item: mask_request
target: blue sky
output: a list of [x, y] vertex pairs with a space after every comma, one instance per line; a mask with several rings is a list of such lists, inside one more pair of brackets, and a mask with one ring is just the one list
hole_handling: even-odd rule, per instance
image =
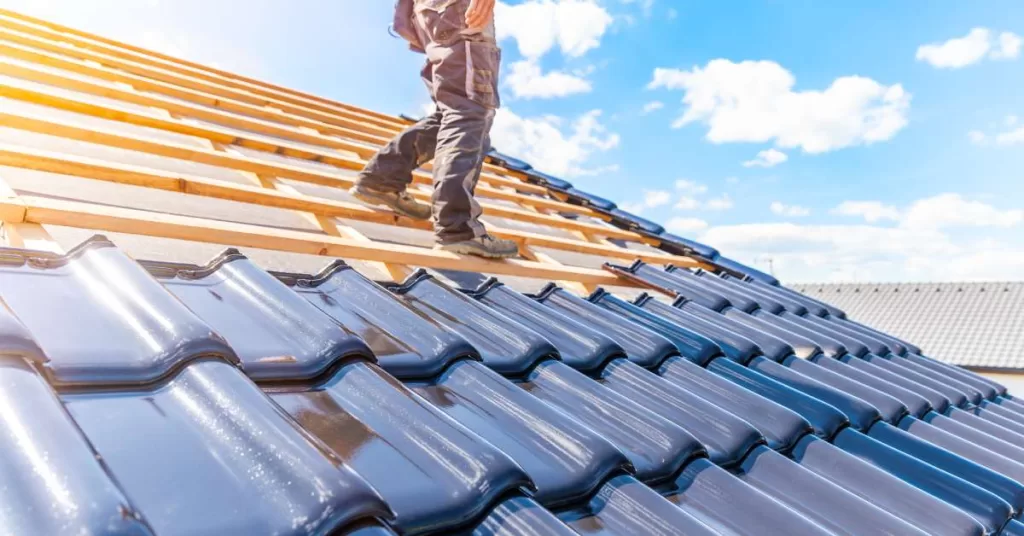
[[[977, 2], [908, 0], [903, 2], [592, 0], [505, 0], [497, 21], [504, 51], [503, 107], [494, 130], [495, 146], [669, 226], [675, 232], [710, 243], [728, 255], [773, 271], [788, 281], [849, 281], [1021, 279], [1024, 274], [1024, 65], [1024, 4], [1014, 0]], [[224, 0], [32, 0], [0, 0], [1, 5], [113, 37], [381, 111], [420, 113], [429, 100], [417, 76], [422, 60], [386, 32], [393, 2], [382, 0], [250, 0], [243, 4]]]

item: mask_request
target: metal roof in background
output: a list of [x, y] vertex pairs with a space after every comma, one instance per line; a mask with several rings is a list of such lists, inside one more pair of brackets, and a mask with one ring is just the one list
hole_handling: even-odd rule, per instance
[[799, 284], [793, 288], [843, 309], [863, 323], [917, 343], [931, 356], [956, 365], [984, 369], [1024, 371], [1024, 282], [975, 282], [971, 283]]
[[[509, 156], [493, 154], [487, 171], [488, 222], [523, 240], [531, 262], [481, 264], [427, 253], [428, 231], [354, 204], [340, 187], [381, 136], [400, 125], [391, 117], [216, 71], [0, 10], [0, 113], [13, 122], [1, 129], [1, 219], [23, 246], [0, 251], [0, 533], [126, 535], [272, 534], [533, 536], [815, 535], [1024, 536], [1024, 403], [993, 381], [924, 356], [915, 341], [866, 327], [859, 315], [800, 293], [703, 245], [677, 236]], [[405, 269], [394, 262], [416, 258], [435, 269]], [[332, 225], [350, 225], [348, 239], [329, 236]]]

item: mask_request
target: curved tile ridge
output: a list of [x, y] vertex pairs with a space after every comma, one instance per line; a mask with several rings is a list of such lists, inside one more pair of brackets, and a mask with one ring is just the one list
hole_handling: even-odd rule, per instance
[[183, 535], [210, 533], [213, 521], [218, 531], [228, 534], [326, 534], [367, 518], [391, 518], [390, 509], [372, 487], [346, 465], [326, 452], [238, 369], [216, 360], [199, 360], [188, 365], [167, 382], [151, 388], [123, 392], [101, 391], [63, 395], [63, 403], [118, 483], [159, 535]]
[[703, 306], [715, 311], [722, 311], [734, 305], [724, 297], [685, 279], [654, 267], [638, 260], [628, 267], [608, 263], [604, 264], [605, 269], [647, 288], [653, 289], [677, 298], [685, 298], [698, 302]]
[[394, 526], [404, 533], [419, 533], [454, 530], [486, 515], [487, 508], [504, 495], [533, 485], [521, 467], [497, 448], [454, 420], [374, 364], [358, 362], [345, 365], [326, 383], [311, 389], [276, 389], [269, 395], [301, 425], [378, 490], [395, 513]]
[[0, 356], [6, 356], [24, 359], [36, 363], [44, 363], [48, 360], [43, 351], [26, 328], [8, 309], [0, 307]]
[[538, 294], [530, 297], [573, 320], [597, 329], [619, 344], [626, 350], [629, 360], [645, 368], [653, 369], [669, 358], [679, 355], [679, 351], [671, 341], [659, 334], [575, 295], [553, 284], [549, 284]]
[[43, 367], [52, 382], [60, 386], [142, 385], [165, 379], [189, 362], [199, 358], [212, 357], [237, 364], [238, 359], [225, 340], [169, 293], [140, 266], [102, 236], [96, 236], [62, 255], [23, 250], [4, 249], [0, 254], [0, 298], [8, 310], [27, 328], [49, 360]]
[[4, 532], [12, 534], [109, 534], [113, 536], [144, 535], [152, 533], [147, 523], [106, 473], [95, 454], [44, 379], [21, 358], [0, 357], [0, 447], [4, 461], [0, 466], [0, 522]]
[[480, 360], [479, 351], [465, 339], [428, 316], [407, 305], [394, 294], [360, 274], [342, 261], [336, 261], [314, 276], [274, 273], [280, 280], [291, 285], [297, 293], [346, 328], [360, 336], [371, 348], [382, 368], [402, 379], [423, 379], [435, 377], [456, 361], [463, 359]]
[[389, 290], [399, 296], [404, 303], [418, 312], [463, 337], [479, 351], [484, 362], [488, 367], [505, 376], [519, 376], [526, 373], [540, 361], [549, 358], [558, 358], [558, 349], [544, 337], [514, 320], [450, 287], [439, 281], [421, 268], [402, 283], [386, 285]]
[[145, 261], [139, 262], [163, 283], [164, 287], [192, 311], [226, 338], [240, 357], [247, 375], [257, 381], [293, 381], [312, 380], [323, 376], [340, 362], [350, 359], [374, 360], [374, 356], [367, 345], [353, 332], [340, 325], [236, 250], [230, 248], [204, 266], [195, 266]]
[[626, 356], [625, 350], [617, 343], [605, 335], [505, 286], [497, 280], [492, 278], [475, 290], [466, 292], [471, 296], [502, 313], [512, 317], [556, 344], [563, 361], [573, 368], [586, 372], [598, 370], [613, 359]]

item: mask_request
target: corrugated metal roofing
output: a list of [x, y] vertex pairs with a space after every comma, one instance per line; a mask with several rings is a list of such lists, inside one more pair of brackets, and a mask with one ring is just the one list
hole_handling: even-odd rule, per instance
[[915, 342], [927, 351], [930, 356], [955, 365], [988, 369], [1024, 370], [1024, 282], [985, 282], [981, 283], [951, 283], [813, 284], [793, 285], [795, 289], [840, 307], [863, 323]]
[[[661, 233], [661, 228], [510, 157], [494, 153], [494, 161], [528, 173], [526, 179], [569, 197], [569, 203], [606, 211], [615, 224], [658, 239], [660, 248], [697, 256], [709, 270], [607, 265], [625, 283], [651, 289], [650, 295], [609, 287], [584, 295], [559, 284], [465, 272], [417, 270], [401, 281], [383, 283], [378, 265], [254, 250], [239, 251], [175, 240], [137, 242], [128, 235], [90, 238], [65, 254], [0, 249], [0, 532], [14, 534], [293, 534], [654, 535], [869, 534], [966, 536], [1022, 533], [1024, 504], [1024, 403], [991, 381], [924, 356], [917, 346], [857, 323], [867, 318], [806, 296], [703, 245]], [[130, 205], [147, 204], [207, 217], [228, 213], [241, 220], [310, 230], [310, 220], [283, 210], [146, 190], [12, 168], [19, 189]], [[79, 153], [239, 181], [236, 171], [8, 129], [2, 135], [68, 154]], [[45, 112], [199, 148], [196, 138], [35, 106]], [[415, 230], [363, 223], [372, 238], [407, 243], [424, 239]], [[315, 169], [325, 165], [253, 150], [252, 157]], [[600, 266], [606, 258], [558, 250], [576, 266]], [[84, 230], [53, 229], [81, 241]], [[115, 100], [122, 108], [150, 112]]]

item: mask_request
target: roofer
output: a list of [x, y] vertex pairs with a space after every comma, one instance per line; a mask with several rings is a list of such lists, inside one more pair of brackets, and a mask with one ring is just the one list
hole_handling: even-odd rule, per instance
[[[498, 91], [500, 51], [496, 41], [493, 16], [495, 0], [397, 0], [393, 30], [409, 42], [412, 50], [426, 54], [427, 62], [421, 73], [435, 104], [435, 111], [399, 134], [385, 146], [369, 161], [351, 192], [357, 198], [370, 204], [386, 206], [406, 217], [425, 220], [433, 216], [437, 249], [492, 258], [516, 257], [519, 251], [515, 242], [490, 237], [479, 220], [482, 210], [474, 195], [486, 152], [489, 148], [489, 132], [500, 101]], [[434, 159], [432, 206], [420, 203], [407, 193], [414, 169]]]

